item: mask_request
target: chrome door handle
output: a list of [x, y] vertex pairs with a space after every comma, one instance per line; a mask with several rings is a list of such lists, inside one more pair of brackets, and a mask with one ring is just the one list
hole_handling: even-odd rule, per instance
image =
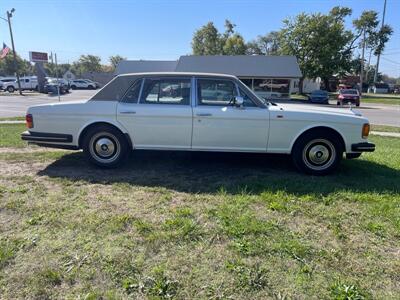
[[212, 114], [210, 113], [197, 113], [196, 116], [212, 116]]
[[134, 111], [121, 111], [120, 114], [136, 114], [136, 112]]

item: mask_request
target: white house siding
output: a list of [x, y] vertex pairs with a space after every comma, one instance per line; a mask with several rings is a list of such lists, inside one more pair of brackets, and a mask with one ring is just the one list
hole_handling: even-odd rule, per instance
[[[303, 81], [303, 92], [306, 93], [310, 93], [315, 90], [319, 90], [321, 85], [321, 79], [319, 78], [315, 79], [311, 79], [305, 78]], [[292, 81], [291, 92], [294, 93], [298, 93], [299, 91], [299, 84], [300, 80], [299, 79], [295, 79], [293, 80]]]

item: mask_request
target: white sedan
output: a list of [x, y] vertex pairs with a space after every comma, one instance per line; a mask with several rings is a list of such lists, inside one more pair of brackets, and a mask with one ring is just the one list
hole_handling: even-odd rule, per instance
[[120, 75], [115, 78], [90, 99], [83, 101], [32, 106], [28, 110], [26, 118], [28, 130], [21, 135], [22, 139], [41, 146], [71, 149], [83, 149], [90, 162], [103, 167], [115, 167], [123, 162], [131, 150], [140, 149], [168, 150], [208, 151], [275, 153], [291, 155], [295, 166], [300, 170], [309, 174], [322, 175], [329, 173], [337, 167], [345, 152], [347, 158], [355, 158], [360, 156], [363, 151], [375, 151], [375, 145], [368, 142], [369, 122], [357, 112], [350, 109], [322, 107], [290, 104], [280, 105], [266, 102], [258, 97], [237, 78], [229, 75], [190, 73], [143, 73]]

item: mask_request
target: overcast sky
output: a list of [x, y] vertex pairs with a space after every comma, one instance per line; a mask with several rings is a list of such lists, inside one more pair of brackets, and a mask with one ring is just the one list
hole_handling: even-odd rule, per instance
[[[277, 0], [273, 1], [255, 0], [232, 1], [220, 0], [167, 0], [163, 1], [149, 0], [135, 1], [117, 0], [3, 0], [0, 3], [0, 15], [5, 17], [6, 11], [14, 7], [16, 10], [12, 19], [16, 51], [26, 59], [30, 50], [51, 52], [56, 50], [60, 63], [71, 62], [82, 54], [94, 54], [100, 56], [105, 64], [110, 55], [120, 54], [130, 59], [176, 59], [181, 55], [190, 54], [191, 50], [190, 42], [194, 31], [209, 21], [213, 21], [219, 29], [223, 31], [224, 20], [229, 19], [237, 25], [236, 29], [247, 41], [272, 30], [278, 30], [282, 25], [282, 20], [302, 12], [327, 12], [335, 5], [347, 6], [353, 9], [353, 18], [358, 17], [362, 11], [372, 9], [382, 13], [384, 0], [352, 0], [342, 1], [308, 0], [301, 1]], [[383, 56], [380, 71], [396, 77], [400, 76], [400, 0], [387, 0], [386, 23], [390, 24], [395, 32]], [[11, 47], [7, 23], [0, 20], [0, 31], [2, 40]], [[351, 27], [351, 18], [347, 25]]]

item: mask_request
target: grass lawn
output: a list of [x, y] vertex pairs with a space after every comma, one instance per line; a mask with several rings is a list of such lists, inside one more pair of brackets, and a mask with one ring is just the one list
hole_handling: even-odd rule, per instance
[[371, 131], [389, 132], [400, 133], [400, 127], [390, 126], [382, 125], [378, 125], [372, 124], [371, 127]]
[[[24, 154], [20, 148], [0, 148], [0, 299], [38, 298], [120, 299], [129, 298], [226, 299], [400, 299], [400, 139], [374, 136], [370, 139], [377, 144], [377, 152], [363, 155], [360, 159], [344, 160], [337, 174], [326, 177], [312, 177], [298, 174], [285, 156], [136, 151], [123, 168], [112, 170], [98, 169], [86, 163], [81, 152], [35, 150]], [[20, 147], [13, 138], [8, 138], [8, 147]], [[17, 136], [22, 128], [12, 127]]]
[[25, 124], [0, 124], [0, 148], [3, 147], [26, 147], [26, 142], [21, 141], [20, 135], [23, 131], [27, 130]]
[[368, 94], [366, 93], [362, 95], [361, 103], [379, 103], [383, 104], [400, 105], [400, 95], [388, 94]]
[[25, 117], [21, 117], [23, 116], [19, 117], [4, 117], [0, 118], [0, 121], [25, 121]]

